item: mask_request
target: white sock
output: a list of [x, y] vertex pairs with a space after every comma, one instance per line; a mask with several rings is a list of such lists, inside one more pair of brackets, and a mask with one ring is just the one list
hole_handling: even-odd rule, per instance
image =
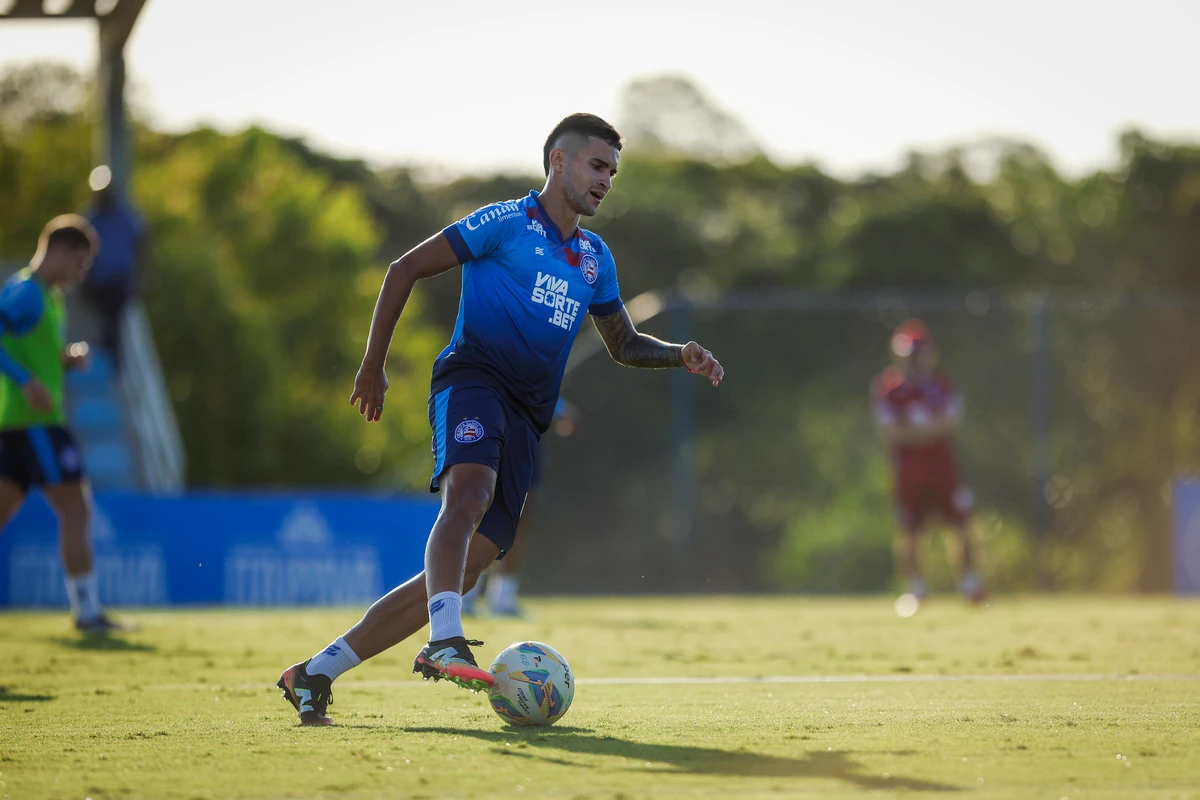
[[501, 574], [497, 574], [491, 578], [488, 589], [488, 606], [493, 611], [509, 611], [515, 608], [518, 594], [518, 577]]
[[963, 575], [960, 584], [960, 589], [962, 593], [969, 596], [979, 592], [982, 587], [982, 580], [979, 574], [973, 570], [968, 570]]
[[907, 581], [908, 593], [920, 599], [924, 599], [928, 593], [928, 587], [924, 579], [919, 577], [913, 577]]
[[332, 644], [309, 660], [307, 668], [309, 674], [320, 674], [325, 675], [334, 680], [347, 671], [361, 664], [361, 660], [348, 645], [342, 637], [338, 637]]
[[89, 622], [99, 617], [103, 612], [98, 595], [97, 582], [94, 569], [83, 575], [66, 577], [65, 583], [72, 613], [76, 620], [83, 622]]
[[458, 592], [440, 592], [429, 599], [428, 603], [430, 618], [430, 636], [429, 641], [433, 642], [449, 638], [464, 636], [461, 618], [461, 612], [462, 598]]

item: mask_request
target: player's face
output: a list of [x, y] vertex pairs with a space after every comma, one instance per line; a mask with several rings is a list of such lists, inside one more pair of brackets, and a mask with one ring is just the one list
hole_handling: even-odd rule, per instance
[[936, 346], [930, 343], [918, 348], [913, 355], [913, 362], [916, 372], [920, 374], [929, 374], [933, 372], [938, 362], [938, 352]]
[[64, 282], [66, 286], [73, 286], [82, 280], [91, 266], [94, 254], [87, 248], [67, 248], [64, 253], [63, 264], [63, 270]]
[[594, 216], [605, 196], [611, 188], [613, 178], [617, 172], [619, 153], [615, 148], [600, 139], [591, 137], [587, 144], [569, 155], [564, 175], [564, 186], [567, 200], [574, 212], [584, 216]]

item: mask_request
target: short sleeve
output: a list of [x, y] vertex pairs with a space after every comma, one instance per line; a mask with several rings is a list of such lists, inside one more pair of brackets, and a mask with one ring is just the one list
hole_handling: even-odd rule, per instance
[[624, 306], [621, 299], [615, 262], [608, 247], [601, 242], [600, 263], [600, 269], [592, 302], [587, 312], [594, 316], [601, 317], [608, 316], [617, 312]]
[[43, 297], [36, 284], [29, 280], [21, 280], [5, 284], [0, 290], [0, 323], [6, 331], [18, 336], [26, 335], [38, 324], [44, 309]]
[[442, 231], [462, 264], [482, 258], [515, 239], [524, 229], [525, 214], [522, 207], [515, 201], [505, 201], [485, 206], [446, 228]]

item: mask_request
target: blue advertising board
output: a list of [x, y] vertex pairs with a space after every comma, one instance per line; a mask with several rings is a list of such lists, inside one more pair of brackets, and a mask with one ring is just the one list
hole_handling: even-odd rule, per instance
[[[425, 542], [438, 510], [437, 497], [386, 497], [338, 494], [190, 494], [179, 497], [155, 497], [124, 493], [96, 493], [97, 510], [92, 527], [97, 578], [102, 601], [113, 606], [156, 606], [172, 604], [220, 604], [244, 606], [368, 604], [422, 569]], [[42, 498], [36, 492], [0, 537], [0, 604], [12, 607], [67, 606], [67, 601], [57, 546], [56, 519]]]
[[1172, 508], [1174, 535], [1175, 590], [1178, 594], [1200, 594], [1200, 479], [1182, 479], [1175, 482], [1172, 493]]

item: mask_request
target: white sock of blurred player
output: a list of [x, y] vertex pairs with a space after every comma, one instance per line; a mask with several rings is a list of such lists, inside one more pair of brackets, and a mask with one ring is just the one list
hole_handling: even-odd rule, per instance
[[519, 586], [519, 579], [515, 576], [499, 574], [490, 577], [487, 592], [488, 609], [494, 614], [510, 614], [516, 612]]
[[928, 595], [928, 587], [924, 579], [920, 577], [913, 577], [908, 579], [907, 584], [907, 593], [912, 595], [919, 600], [923, 600]]
[[476, 613], [476, 605], [484, 598], [485, 586], [487, 583], [486, 574], [480, 575], [472, 589], [462, 595], [462, 614], [473, 617]]
[[103, 611], [99, 599], [95, 572], [93, 570], [82, 575], [74, 576], [67, 576], [65, 581], [72, 614], [77, 621], [85, 623], [94, 621], [102, 615]]
[[333, 643], [310, 659], [307, 668], [308, 674], [320, 674], [325, 675], [334, 680], [348, 670], [359, 665], [362, 662], [342, 637], [338, 637]]

